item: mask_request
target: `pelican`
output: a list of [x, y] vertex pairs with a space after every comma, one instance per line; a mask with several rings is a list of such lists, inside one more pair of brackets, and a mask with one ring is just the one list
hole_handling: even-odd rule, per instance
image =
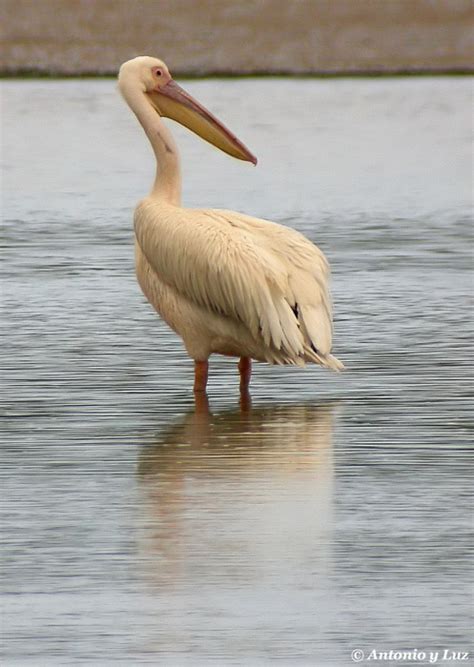
[[208, 375], [208, 360], [211, 354], [239, 357], [240, 389], [246, 391], [251, 379], [251, 359], [276, 364], [304, 366], [308, 362], [339, 371], [344, 365], [331, 354], [332, 332], [332, 308], [328, 286], [329, 265], [321, 250], [297, 231], [276, 223], [227, 210], [185, 208], [181, 206], [181, 183], [178, 151], [174, 139], [161, 118], [166, 117], [175, 120], [224, 152], [238, 159], [256, 164], [257, 160], [241, 141], [217, 119], [173, 80], [165, 63], [153, 57], [139, 56], [121, 65], [118, 80], [119, 90], [142, 126], [152, 146], [157, 162], [156, 176], [150, 195], [138, 203], [134, 217], [136, 275], [143, 293], [161, 317], [182, 339], [189, 355], [194, 361], [194, 392], [206, 391]]

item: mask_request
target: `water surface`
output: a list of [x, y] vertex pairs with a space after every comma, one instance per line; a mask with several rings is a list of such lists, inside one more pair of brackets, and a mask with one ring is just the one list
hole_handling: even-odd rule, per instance
[[185, 205], [226, 207], [277, 220], [300, 230], [324, 249], [332, 264], [335, 311], [335, 351], [348, 367], [346, 374], [255, 365], [251, 405], [240, 405], [234, 361], [213, 358], [207, 408], [193, 405], [191, 363], [175, 335], [160, 322], [139, 292], [133, 273], [132, 213], [135, 203], [148, 191], [155, 167], [144, 136], [110, 81], [10, 81], [3, 84], [4, 197], [2, 350], [4, 393], [2, 493], [4, 518], [2, 623], [5, 665], [108, 664], [213, 665], [350, 665], [352, 649], [468, 650], [471, 627], [468, 552], [472, 508], [468, 462], [469, 428], [471, 245], [470, 231], [469, 83], [468, 79], [195, 81], [187, 89], [225, 121], [260, 159], [258, 168], [231, 159], [174, 125], [183, 158]]

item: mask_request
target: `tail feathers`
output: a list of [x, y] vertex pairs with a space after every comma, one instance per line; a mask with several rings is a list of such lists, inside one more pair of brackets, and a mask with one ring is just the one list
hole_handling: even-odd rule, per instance
[[321, 366], [330, 369], [334, 371], [339, 372], [345, 369], [344, 364], [334, 356], [330, 354], [323, 355], [316, 350], [310, 347], [305, 345], [303, 355], [299, 356], [292, 356], [286, 355], [280, 351], [272, 350], [267, 350], [266, 361], [271, 364], [278, 365], [291, 365], [304, 366], [308, 363], [316, 363]]
[[328, 368], [337, 372], [344, 371], [345, 367], [343, 363], [333, 355], [330, 354], [325, 357], [325, 362], [327, 363], [323, 364]]
[[309, 306], [303, 305], [299, 307], [298, 314], [298, 319], [304, 339], [310, 346], [314, 346], [322, 355], [326, 356], [330, 352], [332, 335], [332, 324], [330, 311], [328, 311], [323, 301], [319, 303]]
[[327, 354], [323, 355], [317, 350], [311, 347], [305, 347], [305, 359], [311, 362], [316, 363], [326, 368], [339, 372], [345, 369], [344, 364], [334, 356], [331, 354]]

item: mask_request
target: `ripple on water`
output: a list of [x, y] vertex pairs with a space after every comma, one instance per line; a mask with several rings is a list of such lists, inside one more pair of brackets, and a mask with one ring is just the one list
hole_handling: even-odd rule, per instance
[[[470, 629], [468, 555], [472, 483], [468, 461], [472, 424], [469, 388], [472, 372], [468, 302], [471, 295], [469, 205], [468, 80], [432, 79], [407, 80], [189, 81], [189, 89], [213, 108], [225, 108], [231, 127], [247, 127], [246, 141], [261, 158], [255, 171], [217, 155], [186, 133], [176, 130], [183, 151], [186, 203], [239, 209], [290, 224], [318, 243], [332, 261], [335, 310], [335, 349], [349, 370], [344, 374], [255, 365], [251, 406], [239, 404], [234, 360], [213, 359], [208, 403], [195, 408], [191, 393], [192, 367], [175, 335], [157, 319], [139, 292], [133, 274], [132, 208], [145, 192], [153, 170], [145, 142], [107, 81], [5, 82], [5, 221], [3, 231], [2, 381], [4, 385], [2, 458], [5, 664], [236, 664], [346, 665], [354, 648], [387, 650], [401, 648], [466, 650]], [[231, 101], [245, 97], [247, 118]]]

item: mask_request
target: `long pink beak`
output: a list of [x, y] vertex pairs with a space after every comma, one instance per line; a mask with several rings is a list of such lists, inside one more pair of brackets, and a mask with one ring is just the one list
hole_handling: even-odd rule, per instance
[[237, 137], [229, 130], [212, 114], [174, 81], [170, 79], [165, 85], [158, 88], [148, 94], [154, 107], [160, 115], [173, 119], [186, 127], [221, 150], [236, 158], [257, 164], [257, 159]]

